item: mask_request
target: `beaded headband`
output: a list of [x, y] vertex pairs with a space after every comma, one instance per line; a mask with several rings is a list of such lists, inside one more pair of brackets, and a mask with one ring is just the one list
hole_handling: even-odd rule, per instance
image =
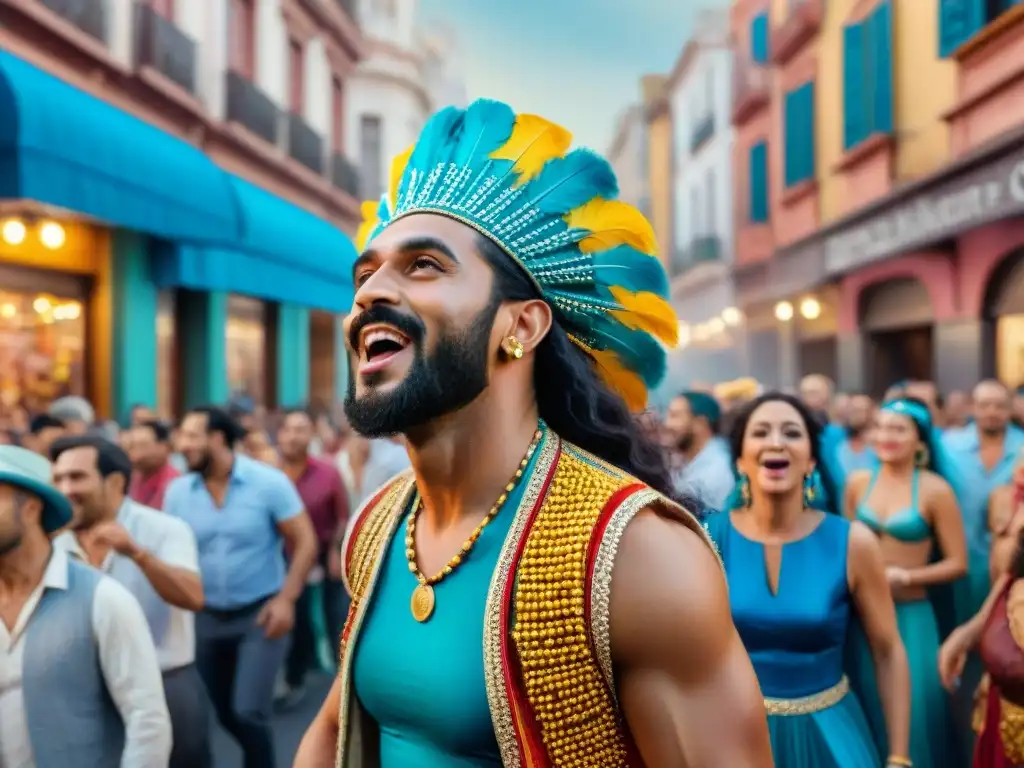
[[414, 213], [434, 213], [457, 220], [492, 240], [525, 271], [573, 342], [586, 352], [607, 385], [635, 411], [645, 408], [648, 390], [659, 383], [666, 373], [666, 346], [675, 347], [679, 334], [678, 320], [669, 302], [668, 280], [658, 256], [653, 227], [636, 208], [617, 200], [618, 186], [613, 170], [606, 160], [585, 149], [570, 150], [572, 135], [564, 129], [536, 115], [515, 114], [509, 105], [480, 99], [464, 110], [448, 107], [431, 117], [415, 144], [392, 161], [388, 190], [380, 200], [363, 203], [363, 222], [356, 239], [360, 251], [390, 223]]
[[926, 407], [918, 403], [902, 399], [896, 399], [885, 402], [880, 406], [880, 410], [891, 412], [910, 417], [922, 429], [927, 430], [932, 427], [932, 422], [931, 415]]

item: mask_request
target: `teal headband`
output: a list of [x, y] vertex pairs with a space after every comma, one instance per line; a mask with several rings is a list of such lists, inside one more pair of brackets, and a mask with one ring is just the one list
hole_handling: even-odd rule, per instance
[[919, 403], [900, 398], [888, 401], [881, 406], [880, 410], [894, 413], [912, 418], [919, 427], [924, 430], [930, 429], [932, 425], [931, 415], [927, 407]]
[[681, 396], [688, 401], [691, 411], [694, 416], [707, 418], [713, 425], [721, 419], [721, 409], [719, 404], [714, 397], [704, 392], [692, 391], [683, 392]]

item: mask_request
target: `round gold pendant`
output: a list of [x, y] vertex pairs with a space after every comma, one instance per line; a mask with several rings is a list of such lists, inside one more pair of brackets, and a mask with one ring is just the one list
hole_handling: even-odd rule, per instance
[[431, 616], [434, 610], [435, 604], [435, 599], [433, 587], [427, 584], [420, 584], [414, 590], [412, 594], [410, 606], [413, 617], [419, 622], [426, 622]]

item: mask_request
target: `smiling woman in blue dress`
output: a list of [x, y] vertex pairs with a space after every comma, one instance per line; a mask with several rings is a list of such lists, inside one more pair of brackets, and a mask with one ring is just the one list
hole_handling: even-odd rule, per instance
[[[742, 409], [732, 429], [731, 444], [736, 463], [740, 499], [732, 511], [710, 516], [707, 527], [719, 547], [725, 565], [734, 620], [757, 673], [765, 700], [776, 768], [868, 768], [912, 766], [907, 756], [910, 704], [907, 659], [898, 631], [879, 544], [867, 529], [833, 512], [812, 509], [817, 492], [816, 467], [828, 496], [837, 498], [819, 452], [820, 426], [802, 403], [787, 395], [768, 392]], [[849, 625], [859, 620], [871, 641], [892, 749], [886, 761], [881, 758], [859, 700], [851, 692], [844, 671], [844, 653]]]
[[[910, 757], [919, 767], [942, 768], [955, 764], [948, 699], [940, 681], [937, 662], [940, 637], [939, 622], [928, 590], [952, 583], [966, 574], [967, 562], [964, 526], [954, 492], [944, 476], [946, 467], [942, 446], [925, 403], [906, 396], [883, 403], [875, 420], [874, 445], [880, 466], [872, 471], [853, 472], [847, 479], [845, 513], [870, 528], [879, 539], [886, 567], [886, 576], [895, 605], [900, 634], [907, 649], [910, 670], [912, 709], [910, 736]], [[853, 674], [880, 743], [884, 742], [872, 673]], [[866, 671], [871, 668], [866, 645], [855, 638], [853, 647], [854, 665]]]

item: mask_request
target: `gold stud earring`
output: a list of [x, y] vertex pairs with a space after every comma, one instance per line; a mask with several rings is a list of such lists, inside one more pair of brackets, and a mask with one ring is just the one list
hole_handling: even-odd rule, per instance
[[514, 336], [509, 335], [506, 340], [506, 352], [510, 358], [518, 360], [522, 358], [524, 354], [524, 348], [521, 342]]

